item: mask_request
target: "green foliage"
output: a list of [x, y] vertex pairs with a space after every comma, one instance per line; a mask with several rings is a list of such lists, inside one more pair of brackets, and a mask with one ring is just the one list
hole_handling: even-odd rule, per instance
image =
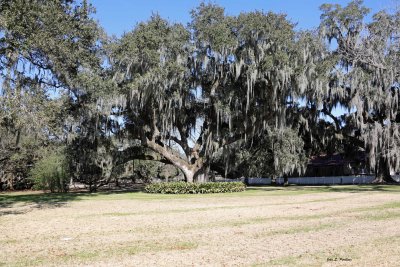
[[[372, 16], [370, 22], [365, 21], [370, 10], [364, 6], [362, 0], [353, 0], [347, 6], [333, 5], [328, 4], [321, 6], [322, 15], [320, 29], [321, 37], [329, 41], [335, 41], [337, 45], [329, 48], [329, 57], [336, 58], [336, 64], [331, 66], [329, 88], [314, 88], [314, 95], [322, 95], [324, 99], [315, 105], [323, 107], [321, 111], [335, 121], [335, 134], [339, 139], [347, 139], [347, 142], [356, 143], [360, 150], [366, 151], [367, 157], [367, 162], [372, 170], [376, 172], [377, 181], [395, 182], [390, 176], [390, 172], [399, 170], [400, 162], [399, 157], [393, 156], [398, 154], [400, 150], [400, 138], [399, 125], [400, 121], [399, 92], [400, 77], [398, 73], [399, 65], [399, 44], [398, 39], [400, 35], [399, 18], [400, 10], [398, 9], [393, 12], [381, 11]], [[345, 122], [332, 114], [333, 108], [339, 105], [350, 110]], [[357, 112], [350, 112], [353, 108]], [[314, 101], [311, 95], [311, 102]]]
[[[286, 99], [296, 96], [300, 83], [293, 74], [296, 68], [301, 69], [303, 53], [297, 53], [294, 25], [284, 15], [260, 12], [244, 13], [238, 16], [227, 16], [223, 8], [213, 4], [201, 4], [191, 12], [192, 20], [188, 27], [177, 24], [172, 24], [154, 15], [148, 22], [138, 24], [136, 28], [111, 45], [112, 71], [119, 88], [126, 100], [124, 114], [126, 131], [131, 137], [139, 139], [141, 143], [165, 157], [168, 161], [180, 168], [188, 181], [203, 179], [204, 175], [193, 175], [209, 168], [210, 159], [216, 151], [238, 140], [250, 140], [256, 138], [265, 131], [267, 127], [279, 126], [285, 127], [287, 103]], [[307, 86], [306, 81], [301, 84]]]
[[[301, 172], [305, 171], [305, 167], [308, 161], [303, 149], [304, 143], [297, 131], [287, 128], [289, 129], [275, 130], [267, 131], [265, 135], [260, 138], [258, 146], [250, 149], [251, 155], [248, 162], [249, 169], [248, 169], [250, 176], [262, 176], [262, 174], [272, 177], [275, 176], [281, 176], [285, 174], [290, 174], [296, 171]], [[294, 169], [296, 165], [298, 169]]]
[[86, 99], [83, 94], [93, 88], [101, 88], [96, 81], [100, 60], [98, 53], [98, 43], [100, 30], [96, 23], [90, 16], [94, 9], [84, 0], [51, 0], [47, 1], [35, 0], [30, 1], [20, 0], [0, 0], [0, 7], [0, 148], [0, 183], [3, 188], [12, 189], [21, 189], [28, 188], [30, 184], [26, 179], [30, 167], [38, 159], [44, 155], [39, 155], [40, 149], [65, 139], [66, 129], [73, 129], [66, 120], [69, 114], [79, 120], [79, 115], [73, 114], [80, 99]]
[[223, 162], [229, 162], [225, 167], [225, 176], [232, 177], [244, 176], [251, 177], [276, 177], [284, 175], [289, 175], [295, 172], [301, 173], [305, 171], [305, 168], [308, 161], [304, 148], [304, 142], [296, 129], [285, 128], [287, 129], [270, 129], [254, 139], [247, 142], [237, 142], [228, 147], [230, 151], [222, 150], [215, 154], [212, 167], [215, 169], [219, 166], [224, 166]]
[[334, 38], [342, 42], [338, 39], [344, 37], [349, 39], [356, 37], [362, 29], [363, 25], [363, 20], [370, 10], [363, 6], [363, 0], [352, 0], [345, 8], [338, 4], [323, 4], [320, 8], [322, 12], [321, 19], [321, 26], [326, 28], [326, 35], [330, 42]]
[[190, 25], [194, 32], [196, 36], [196, 40], [200, 46], [206, 47], [210, 45], [212, 49], [219, 51], [227, 47], [229, 47], [235, 44], [235, 40], [230, 27], [234, 27], [236, 25], [233, 25], [234, 21], [232, 18], [225, 16], [225, 12], [224, 8], [214, 4], [210, 4], [201, 3], [197, 8], [191, 11], [192, 21]]
[[244, 183], [240, 182], [220, 182], [198, 183], [174, 182], [169, 183], [156, 183], [150, 184], [145, 187], [145, 192], [150, 193], [173, 194], [196, 194], [219, 193], [223, 193], [240, 192], [245, 191], [246, 187]]
[[134, 175], [139, 178], [146, 182], [150, 181], [152, 177], [153, 178], [158, 176], [159, 169], [160, 167], [160, 163], [155, 161], [138, 160], [134, 160]]
[[[48, 147], [57, 142], [67, 141], [70, 172], [74, 179], [90, 185], [91, 190], [110, 182], [119, 165], [138, 158], [138, 154], [128, 154], [130, 144], [120, 146], [111, 142], [112, 136], [122, 140], [138, 140], [140, 146], [144, 146], [162, 156], [143, 159], [157, 160], [173, 164], [182, 171], [188, 181], [203, 179], [209, 169], [224, 168], [237, 176], [276, 176], [302, 170], [307, 160], [306, 153], [365, 151], [369, 154], [369, 164], [378, 168], [399, 169], [400, 157], [394, 157], [400, 149], [399, 56], [400, 14], [391, 14], [384, 11], [375, 14], [370, 23], [364, 23], [368, 12], [361, 0], [353, 0], [346, 6], [326, 4], [321, 6], [321, 23], [318, 31], [297, 32], [295, 26], [285, 15], [258, 11], [242, 13], [236, 16], [225, 14], [224, 8], [214, 4], [201, 4], [191, 12], [192, 21], [187, 25], [171, 23], [156, 14], [119, 38], [106, 43], [102, 31], [91, 15], [94, 10], [86, 0], [0, 0], [0, 185], [12, 189], [16, 179], [26, 176], [30, 166], [43, 156], [32, 172], [37, 187], [63, 191], [64, 167], [64, 159], [56, 152], [40, 156], [40, 147]], [[157, 164], [138, 163], [132, 173], [142, 179], [154, 177], [160, 172]], [[349, 109], [348, 115], [339, 117], [331, 112], [338, 106]], [[211, 162], [220, 151], [218, 165]], [[329, 46], [326, 40], [336, 42], [336, 46]], [[166, 172], [165, 178], [175, 174]], [[330, 117], [331, 122], [321, 116]]]
[[49, 190], [52, 192], [66, 192], [68, 189], [69, 176], [68, 167], [67, 161], [63, 150], [59, 149], [53, 151], [45, 152], [43, 158], [38, 161], [30, 172], [30, 178], [34, 184], [33, 188], [39, 190]]

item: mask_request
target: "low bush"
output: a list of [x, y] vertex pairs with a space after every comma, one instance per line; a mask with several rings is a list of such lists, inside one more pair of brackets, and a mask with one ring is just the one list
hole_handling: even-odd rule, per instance
[[245, 190], [246, 188], [245, 184], [241, 182], [219, 182], [197, 183], [175, 182], [169, 182], [165, 183], [154, 183], [150, 184], [145, 187], [145, 192], [150, 193], [173, 194], [200, 194], [217, 193], [221, 193], [240, 192]]
[[33, 189], [40, 190], [49, 190], [52, 192], [66, 192], [68, 189], [69, 175], [67, 162], [63, 150], [59, 149], [59, 150], [56, 149], [51, 151], [46, 151], [43, 156], [33, 167], [30, 172], [30, 178], [33, 183]]

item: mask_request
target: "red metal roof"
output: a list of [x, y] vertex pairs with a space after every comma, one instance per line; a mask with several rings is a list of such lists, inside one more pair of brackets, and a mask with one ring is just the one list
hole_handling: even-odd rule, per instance
[[314, 166], [342, 166], [350, 163], [363, 162], [365, 161], [365, 158], [364, 153], [358, 153], [360, 154], [356, 156], [351, 158], [347, 158], [342, 154], [335, 154], [327, 155], [325, 154], [316, 156], [312, 156], [309, 165]]

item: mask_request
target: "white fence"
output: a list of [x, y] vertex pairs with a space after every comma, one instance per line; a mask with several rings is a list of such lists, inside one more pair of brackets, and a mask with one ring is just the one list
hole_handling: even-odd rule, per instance
[[[306, 177], [292, 178], [288, 178], [288, 182], [291, 184], [306, 185], [311, 185], [316, 184], [320, 185], [343, 184], [367, 184], [372, 182], [375, 178], [374, 176], [332, 176], [330, 177]], [[276, 180], [278, 184], [283, 184], [284, 181], [282, 177]]]
[[[376, 177], [370, 175], [366, 176], [362, 176], [338, 176], [316, 177], [292, 177], [288, 178], [289, 184], [306, 185], [323, 185], [346, 184], [368, 184], [372, 182]], [[229, 179], [225, 179], [221, 178], [215, 180], [218, 182], [230, 182], [241, 181], [246, 183], [249, 185], [267, 185], [271, 184], [271, 178], [251, 178]], [[282, 178], [277, 178], [277, 184], [284, 184], [284, 179]], [[391, 176], [398, 182], [400, 182], [400, 175]]]
[[245, 178], [232, 179], [224, 178], [220, 177], [222, 178], [217, 178], [216, 177], [215, 182], [245, 182]]

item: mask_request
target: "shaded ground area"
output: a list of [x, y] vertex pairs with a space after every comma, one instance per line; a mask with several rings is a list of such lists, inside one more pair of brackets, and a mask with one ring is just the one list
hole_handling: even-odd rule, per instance
[[400, 245], [400, 186], [380, 185], [369, 186], [251, 187], [245, 192], [229, 194], [197, 195], [152, 195], [139, 192], [102, 192], [94, 194], [82, 193], [57, 194], [21, 193], [0, 194], [0, 243], [2, 250], [0, 257], [0, 266], [74, 266], [78, 265], [105, 266], [191, 266], [195, 265], [224, 266], [240, 265], [249, 266], [291, 265], [302, 266], [375, 266], [379, 265], [396, 266], [400, 260], [397, 249]]

